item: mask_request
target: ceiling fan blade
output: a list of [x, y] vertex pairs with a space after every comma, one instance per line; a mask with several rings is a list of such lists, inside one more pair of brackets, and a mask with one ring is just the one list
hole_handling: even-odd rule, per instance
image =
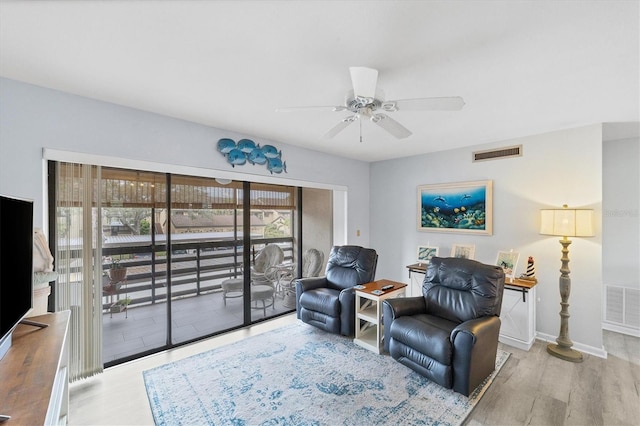
[[275, 112], [289, 112], [310, 111], [342, 111], [347, 109], [343, 106], [297, 106], [295, 107], [286, 107], [276, 108]]
[[391, 112], [401, 110], [414, 111], [425, 110], [456, 111], [462, 109], [465, 103], [462, 97], [433, 97], [429, 98], [407, 99], [383, 102], [381, 106], [383, 110]]
[[343, 130], [352, 123], [358, 119], [358, 115], [354, 115], [344, 119], [341, 121], [327, 132], [323, 137], [323, 138], [328, 139], [332, 138], [342, 131]]
[[381, 127], [389, 133], [399, 139], [403, 139], [409, 137], [413, 133], [398, 122], [394, 120], [385, 114], [378, 113], [371, 116], [371, 121]]
[[364, 67], [349, 67], [353, 88], [355, 96], [365, 98], [375, 98], [376, 92], [378, 70]]

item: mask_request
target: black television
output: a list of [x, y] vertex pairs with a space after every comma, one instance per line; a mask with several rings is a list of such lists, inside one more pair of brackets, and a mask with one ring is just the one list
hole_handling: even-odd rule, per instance
[[18, 323], [28, 314], [32, 307], [33, 297], [33, 201], [0, 195], [0, 360], [5, 354], [11, 345], [11, 335]]

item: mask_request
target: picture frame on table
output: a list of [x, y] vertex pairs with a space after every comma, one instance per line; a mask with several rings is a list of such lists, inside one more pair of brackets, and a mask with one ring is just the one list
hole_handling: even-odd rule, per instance
[[469, 244], [453, 244], [452, 247], [450, 256], [452, 257], [470, 259], [474, 260], [475, 252], [475, 245]]
[[417, 189], [417, 228], [422, 231], [484, 235], [492, 235], [492, 196], [493, 180], [488, 180], [453, 183], [419, 185]]
[[513, 280], [515, 277], [515, 273], [517, 265], [519, 258], [519, 253], [511, 251], [499, 251], [497, 255], [496, 264], [502, 268], [505, 273], [505, 277]]
[[438, 255], [439, 251], [439, 247], [431, 246], [418, 246], [417, 255], [417, 262], [420, 264], [428, 264], [433, 257]]

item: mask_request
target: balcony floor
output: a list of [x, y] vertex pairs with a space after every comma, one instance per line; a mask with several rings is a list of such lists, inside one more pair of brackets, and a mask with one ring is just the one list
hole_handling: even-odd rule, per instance
[[[162, 347], [166, 344], [167, 334], [167, 307], [165, 302], [152, 305], [131, 307], [124, 312], [103, 314], [103, 361], [106, 363]], [[224, 305], [221, 291], [172, 300], [172, 343], [180, 343], [240, 326], [243, 321], [243, 297], [227, 298], [227, 305]], [[287, 307], [283, 305], [283, 298], [276, 296], [274, 306], [266, 307], [266, 316], [260, 301], [252, 303], [252, 322], [295, 310], [295, 307]]]

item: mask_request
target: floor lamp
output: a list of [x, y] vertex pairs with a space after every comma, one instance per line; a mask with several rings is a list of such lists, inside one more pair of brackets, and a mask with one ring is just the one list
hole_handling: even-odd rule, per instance
[[562, 236], [560, 243], [562, 247], [562, 252], [559, 285], [561, 300], [561, 307], [560, 316], [561, 320], [560, 333], [556, 340], [557, 344], [548, 344], [547, 349], [548, 353], [561, 359], [573, 362], [582, 362], [583, 354], [571, 348], [573, 344], [569, 337], [569, 298], [571, 285], [569, 263], [569, 251], [568, 246], [572, 243], [567, 237], [589, 237], [594, 236], [593, 223], [593, 210], [587, 209], [570, 209], [565, 204], [562, 209], [541, 209], [541, 221], [540, 234], [547, 235]]

